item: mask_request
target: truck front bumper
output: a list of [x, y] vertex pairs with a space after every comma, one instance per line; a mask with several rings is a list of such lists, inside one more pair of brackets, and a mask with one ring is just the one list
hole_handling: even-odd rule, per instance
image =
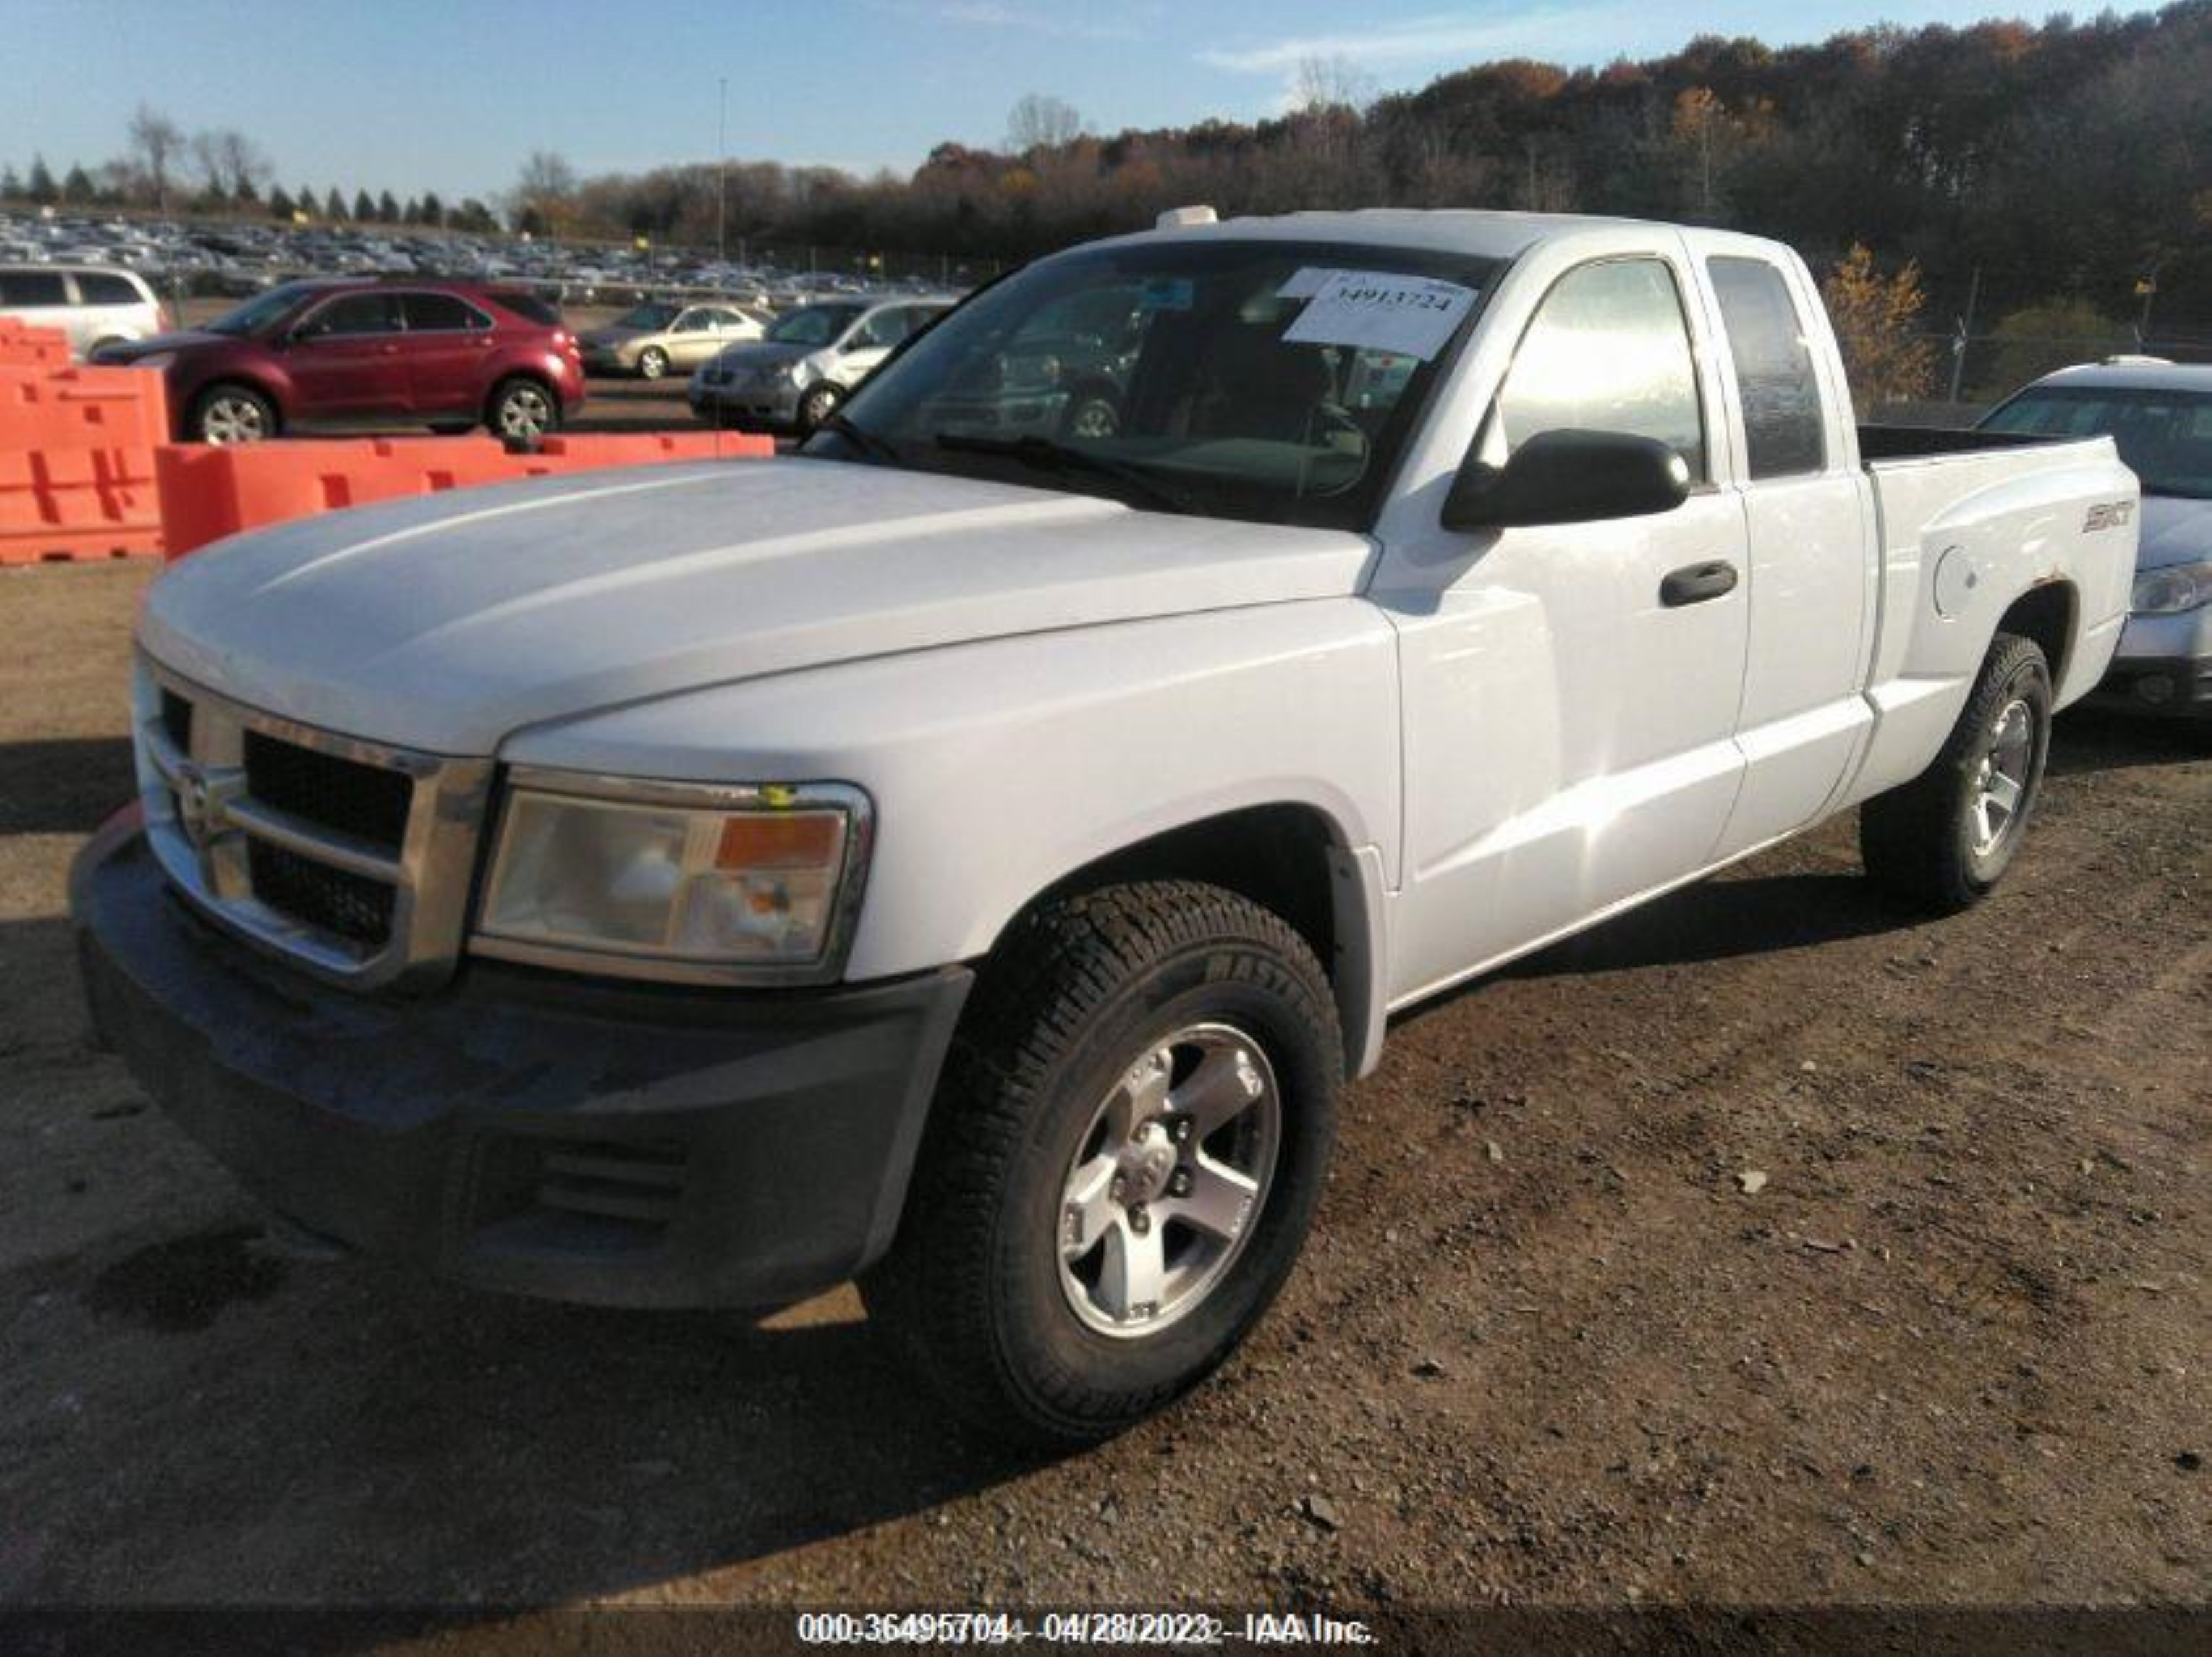
[[131, 809], [101, 829], [72, 871], [72, 906], [94, 1027], [160, 1105], [272, 1208], [315, 1233], [481, 1286], [564, 1300], [653, 1307], [782, 1304], [843, 1281], [882, 1254], [893, 1234], [941, 1061], [973, 977], [964, 968], [848, 989], [742, 993], [620, 986], [474, 962], [434, 998], [368, 997], [321, 986], [200, 922], [168, 889]]
[[2093, 704], [2111, 709], [2170, 716], [2212, 717], [2212, 605], [2165, 615], [2134, 615], [2128, 619], [2110, 668], [2092, 695]]

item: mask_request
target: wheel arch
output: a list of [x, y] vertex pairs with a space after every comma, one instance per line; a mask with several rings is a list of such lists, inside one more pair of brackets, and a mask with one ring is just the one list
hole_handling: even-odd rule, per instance
[[2035, 585], [2014, 599], [1998, 621], [1996, 633], [2018, 634], [2030, 639], [2041, 648], [2049, 665], [2054, 692], [2063, 694], [2077, 635], [2081, 608], [2078, 592], [2071, 582], [2060, 578]]
[[1109, 885], [1174, 879], [1199, 881], [1235, 892], [1280, 916], [1312, 949], [1332, 986], [1352, 1074], [1366, 1074], [1377, 1062], [1386, 1016], [1381, 988], [1382, 872], [1378, 855], [1354, 847], [1336, 819], [1311, 802], [1278, 801], [1223, 810], [1155, 832], [1068, 869], [1023, 903], [999, 930], [990, 949], [993, 955], [1021, 920], [1048, 903]]

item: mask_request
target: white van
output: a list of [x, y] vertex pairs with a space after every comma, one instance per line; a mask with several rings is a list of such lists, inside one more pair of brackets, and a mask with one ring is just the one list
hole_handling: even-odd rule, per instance
[[66, 332], [73, 356], [88, 361], [100, 346], [149, 337], [169, 330], [162, 306], [143, 277], [126, 270], [77, 265], [0, 264], [0, 316], [33, 325], [61, 328]]

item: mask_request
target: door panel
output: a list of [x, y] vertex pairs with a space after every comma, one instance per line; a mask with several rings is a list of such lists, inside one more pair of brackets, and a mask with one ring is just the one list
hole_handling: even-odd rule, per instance
[[379, 291], [343, 294], [324, 304], [301, 320], [286, 348], [285, 367], [294, 389], [293, 416], [311, 419], [399, 416], [410, 411], [412, 399], [406, 364], [401, 351], [398, 296]]
[[485, 382], [485, 364], [494, 348], [490, 319], [457, 296], [441, 294], [409, 294], [403, 296], [403, 312], [408, 326], [402, 341], [414, 411], [422, 416], [477, 415], [490, 389]]
[[1658, 589], [1668, 573], [1696, 562], [1744, 559], [1741, 509], [1733, 495], [1705, 493], [1663, 519], [1504, 531], [1428, 617], [1401, 622], [1407, 789], [1407, 910], [1393, 980], [1402, 995], [1437, 985], [1709, 863], [1741, 784], [1743, 761], [1733, 738], [1747, 628], [1744, 592], [1675, 610], [1661, 605]]
[[[1524, 949], [1710, 863], [1743, 774], [1735, 734], [1747, 641], [1747, 595], [1742, 581], [1705, 583], [1711, 598], [1669, 606], [1661, 597], [1670, 575], [1709, 564], [1743, 571], [1747, 554], [1742, 501], [1735, 492], [1702, 486], [1674, 512], [1615, 521], [1517, 528], [1468, 537], [1431, 614], [1401, 616], [1407, 807], [1405, 900], [1393, 929], [1392, 999], [1402, 1002]], [[1692, 347], [1679, 274], [1667, 261], [1635, 258], [1579, 266], [1552, 288], [1523, 337], [1476, 448], [1486, 464], [1504, 464], [1515, 445], [1550, 428], [1626, 432], [1668, 442], [1702, 482], [1710, 469], [1704, 412], [1713, 402]]]

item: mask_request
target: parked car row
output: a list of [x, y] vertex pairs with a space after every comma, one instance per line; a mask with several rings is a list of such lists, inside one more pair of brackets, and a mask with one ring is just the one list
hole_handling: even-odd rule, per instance
[[168, 295], [246, 297], [295, 276], [415, 276], [529, 286], [555, 302], [589, 306], [626, 305], [659, 299], [708, 298], [775, 311], [831, 297], [884, 298], [968, 283], [984, 273], [944, 260], [939, 282], [890, 281], [873, 272], [826, 270], [768, 259], [732, 260], [684, 250], [646, 250], [437, 230], [231, 220], [209, 224], [78, 213], [0, 211], [0, 265], [86, 264], [131, 270]]

